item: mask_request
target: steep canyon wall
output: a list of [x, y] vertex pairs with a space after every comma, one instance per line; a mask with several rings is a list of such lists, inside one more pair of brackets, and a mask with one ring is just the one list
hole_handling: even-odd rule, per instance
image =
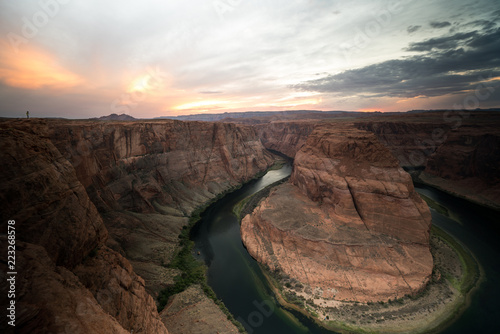
[[[194, 210], [217, 195], [250, 179], [273, 163], [273, 157], [264, 149], [253, 128], [228, 124], [171, 121], [145, 122], [115, 122], [35, 120], [5, 120], [0, 122], [3, 169], [0, 201], [2, 208], [2, 229], [7, 230], [6, 222], [15, 218], [18, 238], [19, 286], [19, 333], [71, 332], [76, 333], [101, 332], [168, 333], [158, 314], [152, 296], [172, 281], [178, 270], [166, 268], [178, 246], [178, 234]], [[213, 312], [226, 321], [221, 311], [212, 302]], [[237, 331], [229, 321], [224, 327]], [[1, 238], [2, 246], [8, 239]]]
[[318, 125], [308, 138], [306, 143], [295, 156], [294, 168], [290, 183], [279, 186], [249, 215], [242, 220], [242, 238], [251, 255], [274, 270], [279, 270], [301, 282], [306, 290], [314, 291], [317, 296], [339, 300], [368, 301], [380, 301], [415, 293], [424, 287], [432, 272], [433, 263], [429, 248], [429, 236], [431, 219], [429, 209], [414, 190], [411, 177], [399, 167], [398, 162], [373, 134], [344, 125]]

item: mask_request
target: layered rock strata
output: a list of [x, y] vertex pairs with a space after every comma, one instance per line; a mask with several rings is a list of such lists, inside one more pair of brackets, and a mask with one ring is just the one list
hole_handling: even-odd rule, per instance
[[312, 131], [317, 122], [318, 121], [312, 121], [280, 122], [276, 121], [265, 124], [255, 125], [256, 130], [263, 144], [266, 148], [280, 152], [288, 156], [293, 158], [296, 154], [306, 142], [307, 138]]
[[271, 165], [274, 159], [264, 148], [252, 127], [220, 123], [168, 121], [112, 122], [94, 122], [84, 121], [48, 123], [48, 135], [54, 144], [75, 168], [77, 176], [102, 215], [110, 234], [108, 245], [131, 261], [138, 274], [145, 279], [148, 290], [154, 295], [172, 281], [177, 272], [164, 267], [175, 254], [178, 241], [178, 235], [193, 211], [219, 194], [248, 180]]
[[[500, 135], [500, 113], [495, 111], [481, 111], [449, 110], [451, 111], [429, 112], [371, 117], [355, 123], [357, 128], [373, 132], [377, 137], [393, 154], [399, 161], [401, 166], [423, 172], [420, 176], [419, 181], [441, 189], [452, 194], [495, 209], [500, 209], [500, 183], [498, 177], [500, 173], [500, 155], [498, 142]], [[412, 173], [418, 177], [417, 172]]]
[[[193, 211], [219, 194], [250, 179], [273, 163], [273, 158], [262, 145], [253, 128], [241, 125], [174, 121], [142, 122], [116, 122], [45, 120], [5, 120], [0, 123], [1, 156], [4, 166], [1, 171], [1, 228], [6, 231], [8, 219], [15, 219], [19, 245], [20, 280], [18, 329], [20, 333], [53, 332], [83, 333], [101, 332], [168, 333], [159, 316], [152, 296], [172, 281], [179, 272], [166, 266], [178, 248], [178, 235]], [[219, 325], [236, 330], [231, 322], [221, 319]], [[221, 312], [213, 302], [210, 312]], [[183, 332], [175, 324], [172, 333]], [[6, 238], [0, 242], [6, 248]], [[200, 319], [188, 319], [194, 323]]]
[[414, 190], [410, 176], [400, 168], [397, 161], [373, 134], [345, 126], [322, 125], [315, 128], [302, 148], [295, 156], [294, 169], [290, 183], [279, 186], [252, 213], [243, 219], [241, 230], [243, 241], [251, 255], [272, 270], [278, 270], [302, 283], [309, 295], [330, 299], [358, 301], [382, 301], [416, 293], [423, 288], [431, 276], [433, 264], [429, 246], [429, 236], [431, 219], [429, 209]]
[[[16, 278], [16, 333], [127, 333], [131, 331], [147, 333], [168, 333], [157, 312], [155, 303], [145, 289], [143, 280], [134, 274], [128, 261], [105, 246], [108, 233], [101, 217], [76, 176], [75, 170], [46, 137], [38, 135], [27, 129], [3, 126], [0, 135], [1, 158], [3, 165], [0, 175], [1, 230], [7, 232], [7, 222], [15, 219], [16, 251], [15, 271], [19, 273]], [[2, 274], [12, 270], [4, 261], [0, 265]], [[4, 235], [0, 240], [1, 249], [7, 249], [7, 239]], [[1, 324], [4, 329], [14, 328], [6, 325], [7, 318], [3, 317]], [[110, 273], [106, 275], [94, 267], [105, 268]], [[78, 277], [88, 272], [89, 279]], [[7, 281], [4, 276], [2, 286]], [[97, 283], [98, 289], [92, 288]]]
[[426, 183], [474, 202], [500, 210], [500, 128], [496, 126], [485, 126], [480, 129], [476, 126], [470, 125], [465, 125], [449, 133], [447, 139], [429, 158], [420, 179]]

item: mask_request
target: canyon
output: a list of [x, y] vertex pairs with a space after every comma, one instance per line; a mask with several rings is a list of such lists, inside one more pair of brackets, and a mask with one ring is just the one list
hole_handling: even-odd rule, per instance
[[[205, 295], [199, 286], [193, 286], [173, 297], [162, 312], [158, 312], [155, 300], [161, 290], [173, 284], [182, 271], [168, 266], [179, 251], [179, 233], [189, 224], [189, 218], [219, 196], [250, 180], [273, 165], [275, 158], [268, 148], [295, 159], [291, 180], [273, 189], [242, 222], [242, 239], [251, 255], [271, 269], [279, 270], [303, 285], [302, 293], [320, 298], [364, 302], [388, 300], [418, 293], [428, 283], [433, 267], [429, 246], [430, 214], [427, 206], [414, 191], [412, 180], [428, 184], [486, 206], [500, 208], [499, 152], [500, 118], [495, 112], [450, 113], [438, 112], [395, 115], [334, 113], [328, 114], [296, 112], [230, 119], [220, 118], [220, 122], [166, 120], [100, 121], [96, 120], [0, 119], [0, 141], [3, 166], [0, 175], [1, 228], [5, 232], [7, 220], [16, 220], [18, 282], [18, 314], [16, 330], [20, 333], [99, 333], [162, 333], [238, 331], [216, 304]], [[6, 249], [7, 238], [0, 235], [0, 246]], [[6, 262], [1, 262], [2, 273], [7, 272]]]
[[241, 229], [242, 239], [251, 255], [274, 271], [278, 270], [299, 281], [304, 290], [324, 299], [370, 302], [399, 298], [419, 292], [427, 283], [432, 273], [433, 263], [429, 248], [429, 238], [431, 219], [428, 207], [414, 190], [411, 177], [399, 167], [398, 162], [373, 134], [347, 125], [340, 126], [322, 125], [314, 129], [303, 146], [295, 155], [294, 167], [290, 183], [279, 186], [250, 214], [243, 219]]
[[[235, 187], [267, 169], [274, 161], [272, 155], [265, 150], [252, 127], [230, 124], [169, 121], [143, 122], [109, 122], [42, 120], [14, 120], [1, 122], [1, 157], [6, 167], [1, 172], [2, 228], [11, 218], [16, 220], [19, 281], [17, 333], [69, 332], [74, 333], [102, 332], [169, 333], [157, 312], [154, 298], [162, 288], [171, 284], [180, 271], [167, 266], [178, 250], [178, 235], [195, 210], [221, 193]], [[218, 315], [225, 327], [237, 330], [213, 302], [209, 312]], [[7, 238], [1, 238], [1, 243], [6, 249]], [[7, 273], [6, 264], [2, 262], [2, 271]]]

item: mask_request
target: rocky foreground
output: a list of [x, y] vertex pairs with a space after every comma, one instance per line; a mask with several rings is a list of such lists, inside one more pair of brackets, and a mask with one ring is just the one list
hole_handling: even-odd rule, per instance
[[272, 270], [278, 270], [297, 280], [309, 294], [329, 299], [367, 302], [372, 301], [384, 301], [418, 293], [427, 283], [432, 273], [433, 263], [429, 247], [429, 237], [431, 218], [428, 207], [414, 190], [411, 177], [399, 167], [398, 162], [373, 134], [347, 126], [322, 125], [316, 127], [295, 157], [294, 168], [290, 183], [279, 186], [252, 213], [243, 219], [241, 229], [242, 239], [251, 255]]
[[[5, 120], [0, 123], [0, 155], [3, 166], [0, 173], [1, 230], [7, 231], [7, 220], [15, 220], [16, 236], [17, 304], [16, 333], [169, 333], [184, 332], [178, 322], [178, 314], [172, 314], [173, 306], [160, 318], [154, 298], [160, 289], [172, 283], [179, 270], [166, 267], [178, 248], [178, 235], [194, 210], [220, 193], [246, 181], [268, 168], [273, 162], [272, 156], [265, 150], [251, 127], [228, 124], [170, 121], [144, 122], [116, 122], [37, 120]], [[210, 332], [222, 327], [236, 333], [236, 328], [213, 302], [201, 293], [196, 302], [206, 306], [197, 313], [185, 313], [183, 321], [196, 323], [208, 316], [218, 318], [217, 323], [202, 327]], [[4, 235], [0, 239], [1, 249], [7, 249], [7, 239]], [[8, 272], [5, 261], [0, 265], [2, 273]], [[0, 323], [2, 328], [7, 328], [5, 316]], [[2, 291], [8, 292], [2, 282]]]

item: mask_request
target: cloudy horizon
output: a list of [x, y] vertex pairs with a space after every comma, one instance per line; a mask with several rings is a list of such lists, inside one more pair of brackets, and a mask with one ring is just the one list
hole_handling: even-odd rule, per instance
[[146, 1], [132, 4], [115, 1], [40, 0], [36, 2], [3, 1], [0, 5], [0, 117], [21, 117], [28, 109], [34, 117], [88, 118], [117, 113], [125, 113], [137, 118], [149, 118], [184, 114], [305, 109], [323, 110], [404, 111], [415, 109], [449, 109], [459, 106], [467, 108], [500, 107], [500, 7], [497, 0], [467, 1], [463, 0], [419, 1], [359, 1], [355, 3], [322, 0], [264, 1], [234, 0]]

